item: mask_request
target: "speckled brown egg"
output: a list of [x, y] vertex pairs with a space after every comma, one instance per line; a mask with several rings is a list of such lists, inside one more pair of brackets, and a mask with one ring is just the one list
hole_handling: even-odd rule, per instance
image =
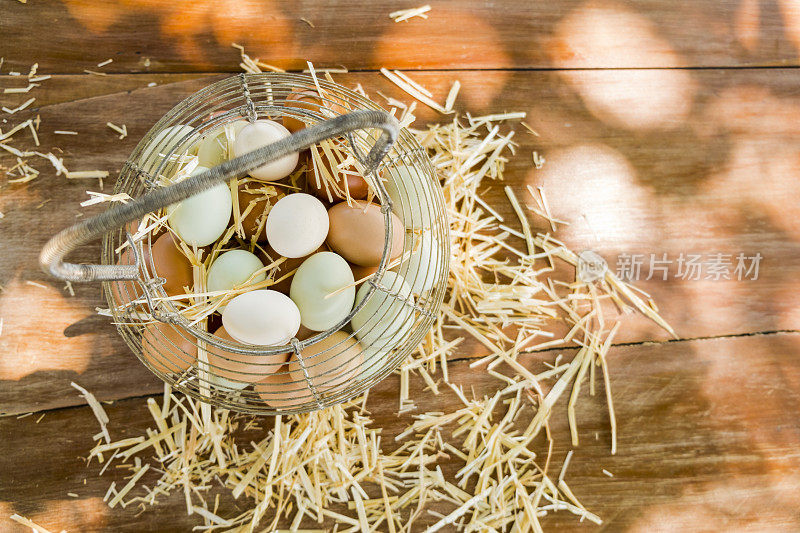
[[267, 405], [276, 409], [287, 409], [298, 405], [304, 403], [310, 399], [310, 392], [307, 388], [305, 382], [295, 383], [288, 371], [288, 365], [284, 365], [275, 373], [265, 377], [260, 381], [254, 385], [254, 390]]
[[[384, 246], [385, 237], [384, 216], [379, 205], [355, 200], [350, 207], [345, 201], [337, 204], [328, 210], [330, 224], [327, 242], [330, 248], [351, 263], [361, 266], [376, 266], [380, 264]], [[392, 222], [392, 238], [390, 259], [394, 259], [402, 254], [405, 230], [401, 220], [391, 212]]]
[[184, 286], [192, 288], [193, 284], [192, 268], [189, 261], [178, 248], [176, 242], [171, 233], [166, 233], [154, 241], [151, 251], [152, 260], [156, 275], [166, 279], [163, 288], [169, 296], [184, 294]]
[[285, 196], [284, 192], [272, 186], [264, 184], [249, 183], [239, 187], [238, 194], [238, 205], [240, 214], [246, 211], [251, 202], [256, 201], [251, 210], [246, 214], [242, 220], [242, 224], [246, 240], [252, 239], [254, 235], [258, 234], [257, 241], [264, 242], [267, 240], [265, 228], [267, 215], [276, 202]]
[[342, 191], [339, 192], [329, 185], [325, 184], [323, 174], [317, 175], [310, 151], [304, 162], [306, 186], [307, 190], [322, 200], [328, 202], [334, 202], [345, 199], [345, 182], [351, 199], [365, 199], [369, 192], [369, 186], [364, 177], [359, 174], [355, 166], [351, 164], [340, 170], [337, 165], [331, 163], [331, 159], [323, 152], [319, 150], [320, 160], [330, 175], [336, 178], [336, 185]]
[[[315, 386], [321, 390], [326, 390], [340, 386], [353, 379], [360, 370], [363, 359], [362, 347], [357, 340], [344, 332], [338, 331], [302, 350], [301, 354], [309, 378]], [[297, 381], [304, 379], [305, 375], [299, 362], [293, 354], [289, 363], [290, 375]]]
[[[272, 355], [255, 355], [239, 354], [221, 349], [209, 344], [207, 351], [208, 359], [210, 365], [209, 372], [216, 375], [232, 381], [253, 383], [262, 380], [264, 376], [271, 374], [278, 370], [288, 357], [287, 353]], [[230, 342], [236, 342], [227, 332], [223, 326], [214, 332], [215, 336]]]
[[144, 359], [157, 370], [167, 374], [182, 372], [194, 365], [197, 359], [197, 347], [195, 343], [196, 339], [186, 332], [182, 335], [176, 327], [169, 324], [159, 322], [146, 325], [142, 337], [142, 349]]

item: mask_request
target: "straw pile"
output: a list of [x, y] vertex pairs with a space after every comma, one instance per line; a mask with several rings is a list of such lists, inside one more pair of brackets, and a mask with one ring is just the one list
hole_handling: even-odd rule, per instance
[[[559, 472], [550, 469], [553, 444], [548, 424], [554, 405], [563, 397], [568, 404], [572, 443], [578, 445], [576, 405], [585, 380], [594, 394], [596, 372], [602, 375], [612, 431], [611, 454], [616, 452], [616, 425], [606, 360], [620, 324], [610, 317], [634, 308], [669, 329], [650, 304], [610, 271], [601, 272], [598, 280], [588, 283], [575, 276], [580, 257], [548, 233], [536, 232], [527, 213], [538, 214], [551, 230], [563, 222], [552, 218], [544, 191], [530, 188], [522, 201], [509, 186], [504, 189], [515, 217], [508, 221], [479, 194], [491, 182], [502, 185], [504, 166], [516, 148], [505, 122], [522, 120], [524, 113], [458, 119], [412, 131], [431, 156], [444, 192], [451, 227], [452, 268], [442, 314], [420, 348], [399, 370], [398, 411], [408, 423], [407, 429], [393, 439], [384, 438], [370, 416], [368, 396], [312, 414], [257, 419], [207, 407], [166, 387], [162, 401], [147, 400], [154, 426], [141, 436], [97, 444], [89, 456], [107, 468], [112, 463], [130, 469], [131, 476], [121, 488], [112, 482], [105, 499], [111, 507], [136, 505], [144, 508], [171, 494], [180, 494], [190, 515], [198, 516], [197, 530], [251, 531], [316, 527], [320, 530], [412, 532], [428, 524], [426, 531], [541, 531], [540, 518], [550, 512], [565, 511], [599, 524], [602, 520], [584, 507], [565, 481], [571, 451]], [[498, 379], [494, 393], [476, 398], [451, 381], [446, 361], [465, 344], [469, 336], [489, 352], [470, 366]], [[418, 412], [410, 393], [416, 375], [431, 395], [446, 390], [458, 399], [458, 407], [449, 412]], [[573, 360], [533, 369], [517, 361], [523, 351], [577, 347]], [[247, 499], [246, 509], [233, 517], [219, 514], [220, 495], [212, 498], [210, 488], [222, 484], [232, 498]], [[422, 91], [402, 77], [389, 77], [409, 93]], [[534, 450], [533, 440], [544, 431], [548, 449]], [[402, 123], [413, 122], [413, 106], [403, 105]], [[260, 63], [243, 54], [243, 63], [253, 72]], [[451, 115], [454, 96], [444, 105], [431, 106]], [[455, 475], [445, 475], [442, 466], [446, 459], [448, 469], [457, 466]], [[154, 483], [144, 476], [148, 471], [160, 472]]]

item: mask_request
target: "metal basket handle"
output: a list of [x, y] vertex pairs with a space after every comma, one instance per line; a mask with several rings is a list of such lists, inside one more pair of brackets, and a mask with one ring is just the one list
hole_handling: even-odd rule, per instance
[[[371, 110], [358, 110], [317, 123], [281, 140], [225, 162], [206, 171], [170, 186], [153, 190], [132, 202], [115, 206], [102, 213], [63, 230], [48, 241], [40, 253], [39, 264], [43, 271], [55, 277], [72, 282], [131, 280], [138, 279], [139, 264], [125, 265], [77, 264], [64, 262], [64, 257], [76, 248], [149, 213], [163, 208], [195, 195], [220, 183], [225, 183], [265, 164], [330, 138], [344, 135], [359, 130], [371, 128], [383, 130], [380, 138], [376, 141], [363, 161], [367, 173], [371, 173], [387, 153], [399, 135], [399, 125], [391, 115], [383, 111]], [[378, 179], [376, 183], [385, 199], [389, 198]]]

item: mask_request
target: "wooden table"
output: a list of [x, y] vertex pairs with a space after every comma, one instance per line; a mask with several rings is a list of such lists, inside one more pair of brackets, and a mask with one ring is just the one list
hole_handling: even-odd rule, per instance
[[[522, 192], [525, 184], [544, 185], [555, 216], [572, 221], [559, 235], [575, 250], [592, 249], [621, 269], [632, 258], [643, 259], [641, 287], [651, 293], [680, 339], [670, 339], [646, 320], [627, 319], [610, 357], [620, 436], [618, 455], [612, 456], [601, 397], [580, 403], [581, 439], [570, 468], [571, 488], [611, 531], [800, 530], [800, 180], [796, 179], [800, 160], [800, 8], [793, 2], [552, 1], [433, 2], [429, 18], [394, 24], [388, 13], [414, 4], [295, 0], [168, 3], [139, 0], [118, 3], [78, 1], [17, 3], [5, 0], [0, 8], [1, 87], [19, 86], [9, 70], [27, 72], [33, 62], [52, 77], [35, 90], [36, 101], [18, 116], [41, 116], [40, 138], [44, 149], [61, 148], [67, 168], [118, 170], [137, 141], [168, 108], [210, 81], [240, 70], [235, 41], [264, 62], [290, 69], [304, 69], [306, 58], [319, 67], [347, 67], [337, 81], [407, 99], [376, 70], [382, 67], [407, 69], [441, 101], [454, 79], [463, 85], [457, 108], [475, 114], [524, 110], [538, 137], [519, 132], [521, 146], [507, 173], [508, 184]], [[42, 175], [26, 186], [0, 181], [0, 316], [4, 321], [0, 345], [0, 523], [4, 531], [19, 531], [5, 517], [16, 511], [55, 531], [184, 531], [198, 522], [186, 516], [179, 497], [134, 517], [136, 510], [110, 510], [100, 501], [110, 481], [82, 463], [97, 427], [91, 412], [69, 383], [74, 380], [107, 401], [114, 435], [136, 434], [149, 425], [144, 400], [162, 387], [130, 354], [107, 321], [93, 312], [102, 303], [97, 286], [76, 286], [74, 298], [36, 268], [37, 252], [49, 236], [81, 215], [87, 182], [67, 181], [42, 164]], [[473, 353], [464, 352], [449, 366], [455, 379], [480, 387], [486, 377], [467, 368]], [[736, 279], [737, 255], [761, 256], [757, 279]], [[558, 513], [545, 519], [550, 529], [600, 530]], [[553, 421], [561, 459], [568, 448], [565, 416], [556, 413]], [[391, 432], [402, 423], [388, 406], [376, 420]], [[691, 256], [700, 254], [703, 269], [698, 280], [683, 275]], [[420, 401], [421, 409], [447, 410], [447, 396]], [[28, 99], [28, 94], [0, 94], [3, 105], [12, 108]], [[129, 135], [121, 141], [105, 124], [126, 124]], [[540, 171], [530, 168], [533, 149], [548, 160]], [[79, 261], [97, 260], [97, 245], [78, 253]], [[397, 388], [391, 378], [377, 387], [378, 397]], [[488, 193], [496, 205], [506, 205], [501, 187]], [[572, 351], [533, 354], [530, 364]], [[444, 119], [433, 111], [422, 109], [420, 122]], [[54, 135], [54, 130], [75, 130], [78, 136]], [[15, 160], [4, 152], [0, 165], [10, 166]]]

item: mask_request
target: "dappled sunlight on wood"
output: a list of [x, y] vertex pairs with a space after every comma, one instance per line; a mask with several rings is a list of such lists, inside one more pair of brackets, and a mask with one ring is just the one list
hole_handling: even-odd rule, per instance
[[[99, 497], [78, 499], [73, 498], [40, 502], [36, 510], [28, 510], [19, 508], [8, 502], [0, 502], [0, 525], [3, 531], [8, 533], [29, 531], [31, 530], [7, 519], [9, 515], [15, 513], [31, 520], [38, 525], [52, 532], [65, 531], [86, 531], [90, 528], [96, 531], [103, 530], [107, 522], [108, 505]], [[80, 486], [75, 486], [74, 490], [80, 493]]]
[[724, 92], [709, 105], [706, 116], [712, 128], [707, 135], [724, 135], [729, 138], [730, 155], [723, 168], [708, 179], [705, 188], [708, 196], [720, 198], [742, 210], [757, 210], [768, 218], [770, 222], [788, 234], [796, 241], [800, 242], [800, 182], [797, 178], [797, 170], [800, 166], [800, 104], [796, 99], [780, 98], [761, 87], [737, 87]]
[[[525, 182], [533, 187], [544, 186], [554, 216], [570, 223], [559, 230], [559, 238], [569, 238], [571, 242], [579, 242], [587, 248], [597, 247], [622, 249], [633, 244], [637, 245], [657, 238], [655, 232], [657, 228], [649, 227], [647, 219], [642, 216], [653, 202], [648, 190], [637, 184], [636, 171], [624, 155], [606, 145], [594, 143], [590, 144], [579, 144], [547, 152], [547, 162], [542, 169], [529, 171]], [[561, 183], [569, 181], [571, 187], [564, 187]]]
[[786, 35], [794, 45], [796, 49], [800, 49], [800, 2], [797, 0], [779, 0], [780, 11], [782, 18]]
[[[9, 283], [0, 294], [0, 315], [3, 319], [3, 331], [0, 337], [0, 380], [18, 380], [37, 371], [56, 370], [72, 371], [80, 374], [88, 368], [93, 352], [93, 339], [90, 335], [66, 336], [65, 329], [90, 315], [94, 312], [83, 308], [59, 290], [49, 285], [42, 286], [29, 284], [17, 279]], [[54, 306], [58, 312], [50, 312]]]
[[[456, 50], [443, 44], [451, 39], [454, 32], [470, 40], [471, 46], [476, 46], [482, 51], [479, 59], [481, 63], [496, 68], [511, 67], [513, 63], [496, 29], [485, 19], [460, 8], [455, 4], [442, 4], [436, 6], [434, 15], [422, 23], [408, 23], [392, 24], [380, 36], [374, 55], [375, 64], [397, 65], [401, 68], [417, 68], [421, 64], [437, 63], [446, 65], [462, 63], [470, 53], [468, 49]], [[436, 42], [441, 42], [441, 46], [436, 46]]]
[[[792, 516], [800, 489], [798, 482], [775, 484], [770, 491], [754, 490], [753, 486], [744, 481], [712, 482], [701, 492], [690, 490], [671, 503], [647, 507], [643, 514], [627, 531], [631, 533], [682, 533], [688, 531], [769, 531], [786, 530], [787, 518]], [[800, 528], [800, 521], [795, 518], [793, 524]], [[793, 501], [786, 501], [791, 494]]]
[[760, 19], [760, 12], [759, 8], [760, 0], [741, 0], [734, 14], [734, 25], [735, 35], [737, 40], [741, 46], [751, 53], [756, 51], [759, 45]]
[[676, 70], [683, 62], [669, 44], [657, 34], [657, 29], [644, 16], [626, 8], [605, 2], [589, 2], [566, 17], [559, 23], [549, 47], [554, 66], [558, 68], [582, 68], [600, 64], [612, 66], [660, 67], [656, 69], [622, 71], [611, 80], [603, 71], [563, 70], [560, 74], [582, 98], [588, 110], [600, 120], [614, 126], [635, 130], [670, 129], [678, 126], [685, 120], [691, 110], [695, 87], [690, 73], [685, 70]]

